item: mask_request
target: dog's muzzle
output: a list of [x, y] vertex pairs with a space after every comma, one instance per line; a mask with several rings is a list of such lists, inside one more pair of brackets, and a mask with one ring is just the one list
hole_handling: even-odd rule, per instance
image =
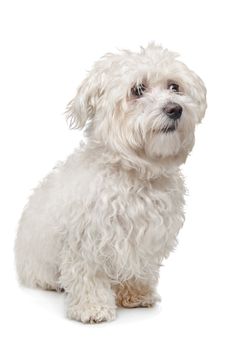
[[170, 119], [175, 121], [179, 119], [181, 117], [182, 113], [182, 108], [179, 104], [171, 102], [169, 102], [164, 108], [164, 112]]
[[163, 127], [161, 131], [164, 133], [169, 133], [175, 131], [178, 125], [178, 122], [182, 114], [183, 109], [182, 108], [179, 104], [173, 102], [169, 102], [163, 109], [163, 111], [165, 114], [169, 119], [167, 125], [164, 127]]

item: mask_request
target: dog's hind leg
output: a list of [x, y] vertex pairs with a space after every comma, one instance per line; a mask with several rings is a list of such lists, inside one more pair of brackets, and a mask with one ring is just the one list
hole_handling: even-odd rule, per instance
[[15, 253], [16, 267], [19, 279], [19, 280], [24, 286], [36, 288], [37, 287], [47, 290], [60, 290], [59, 281], [59, 276], [60, 254], [62, 243], [62, 233], [48, 218], [49, 215], [45, 213], [40, 213], [40, 217], [30, 209], [24, 213], [19, 225], [18, 232], [15, 244]]

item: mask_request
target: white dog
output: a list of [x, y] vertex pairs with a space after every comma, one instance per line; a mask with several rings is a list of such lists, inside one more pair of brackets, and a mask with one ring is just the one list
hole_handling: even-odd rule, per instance
[[86, 322], [97, 322], [114, 320], [116, 316], [116, 305], [127, 307], [148, 307], [153, 305], [159, 298], [155, 288], [158, 280], [161, 262], [176, 246], [178, 233], [184, 221], [183, 209], [185, 188], [179, 166], [184, 163], [194, 144], [194, 134], [195, 126], [203, 118], [206, 108], [206, 91], [203, 83], [197, 75], [176, 59], [177, 55], [152, 43], [138, 53], [123, 51], [117, 54], [108, 54], [99, 60], [79, 88], [75, 97], [68, 105], [67, 116], [72, 127], [85, 129], [87, 140], [64, 163], [60, 164], [48, 175], [34, 192], [23, 213], [19, 226], [15, 249], [17, 270], [21, 283], [31, 287], [39, 287], [50, 290], [64, 290], [67, 294], [67, 314], [69, 318]]

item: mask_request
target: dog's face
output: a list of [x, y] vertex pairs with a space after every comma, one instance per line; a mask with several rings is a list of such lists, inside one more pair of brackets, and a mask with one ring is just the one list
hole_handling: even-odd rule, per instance
[[126, 158], [138, 157], [147, 161], [176, 164], [184, 162], [194, 143], [194, 133], [195, 125], [200, 122], [204, 115], [206, 107], [206, 91], [203, 83], [199, 77], [182, 63], [176, 59], [176, 55], [151, 43], [146, 49], [142, 49], [140, 53], [134, 53], [127, 51], [123, 51], [119, 54], [108, 54], [95, 64], [93, 69], [78, 90], [76, 97], [68, 104], [67, 115], [70, 119], [71, 126], [81, 128], [85, 126], [88, 120], [87, 135], [95, 141], [102, 144]]

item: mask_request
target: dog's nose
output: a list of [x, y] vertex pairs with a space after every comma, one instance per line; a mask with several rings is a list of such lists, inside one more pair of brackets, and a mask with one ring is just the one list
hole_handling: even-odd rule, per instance
[[167, 116], [173, 120], [176, 120], [180, 118], [182, 113], [182, 108], [179, 104], [171, 102], [164, 107], [164, 111]]

